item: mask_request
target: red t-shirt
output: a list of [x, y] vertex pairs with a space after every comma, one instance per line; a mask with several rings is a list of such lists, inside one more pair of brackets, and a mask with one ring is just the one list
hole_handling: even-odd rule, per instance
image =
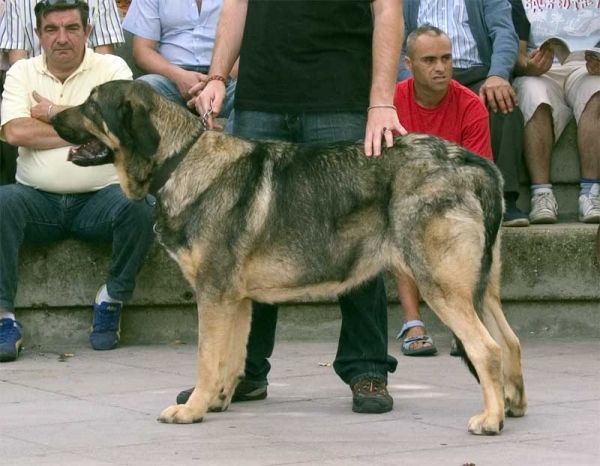
[[434, 135], [456, 143], [483, 157], [493, 161], [490, 136], [488, 111], [477, 95], [454, 80], [450, 81], [447, 94], [437, 107], [429, 108], [421, 107], [416, 101], [414, 94], [414, 77], [397, 84], [394, 99], [401, 125], [408, 131]]

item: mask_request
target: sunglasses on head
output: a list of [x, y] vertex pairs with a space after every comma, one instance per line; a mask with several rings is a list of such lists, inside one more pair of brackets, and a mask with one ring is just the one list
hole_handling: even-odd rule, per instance
[[84, 1], [80, 0], [43, 0], [38, 2], [38, 4], [41, 4], [45, 6], [66, 5], [75, 5], [79, 3], [85, 3]]

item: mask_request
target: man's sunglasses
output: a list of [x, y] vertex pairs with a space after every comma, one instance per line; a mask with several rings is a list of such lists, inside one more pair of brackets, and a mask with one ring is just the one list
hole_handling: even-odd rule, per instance
[[39, 2], [38, 3], [38, 4], [42, 4], [45, 6], [53, 6], [62, 4], [67, 5], [75, 5], [79, 3], [87, 3], [81, 0], [43, 0]]

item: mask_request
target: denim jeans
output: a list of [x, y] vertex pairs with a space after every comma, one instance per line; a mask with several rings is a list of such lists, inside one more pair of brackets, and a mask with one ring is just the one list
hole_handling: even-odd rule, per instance
[[[174, 102], [179, 104], [187, 109], [187, 103], [180, 93], [175, 83], [162, 75], [153, 74], [139, 76], [138, 80], [143, 81], [149, 84], [158, 92]], [[221, 111], [219, 115], [220, 118], [228, 118], [232, 112], [236, 85], [237, 81], [233, 79], [228, 79], [226, 86], [226, 97]], [[206, 67], [181, 67], [189, 71], [194, 71], [207, 74], [210, 68]]]
[[134, 202], [127, 199], [118, 184], [108, 186], [96, 192], [77, 194], [54, 194], [19, 184], [0, 186], [0, 307], [12, 311], [18, 283], [18, 256], [21, 245], [25, 242], [43, 244], [71, 237], [95, 243], [112, 243], [112, 257], [106, 283], [109, 295], [114, 299], [127, 300], [132, 297], [136, 276], [144, 261], [154, 238], [153, 227], [154, 220], [153, 209], [146, 201]]
[[[348, 384], [358, 375], [379, 375], [387, 380], [387, 374], [396, 370], [397, 360], [388, 354], [387, 319], [387, 301], [383, 277], [380, 275], [370, 281], [340, 297], [339, 301], [342, 314], [342, 323], [337, 354], [334, 363], [334, 368], [339, 377]], [[329, 143], [347, 140], [358, 140], [364, 138], [366, 123], [366, 113], [283, 114], [237, 110], [233, 124], [233, 134], [244, 137], [269, 139], [303, 143]], [[252, 324], [247, 350], [246, 369], [246, 380], [259, 382], [266, 381], [271, 366], [268, 360], [273, 351], [277, 318], [277, 306], [258, 303], [253, 303]]]

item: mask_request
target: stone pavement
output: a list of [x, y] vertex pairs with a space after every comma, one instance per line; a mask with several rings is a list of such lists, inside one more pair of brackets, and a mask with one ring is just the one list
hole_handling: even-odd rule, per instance
[[393, 412], [381, 415], [352, 414], [350, 391], [336, 376], [331, 366], [337, 344], [332, 341], [279, 341], [276, 346], [269, 395], [266, 401], [233, 404], [226, 413], [209, 413], [201, 424], [189, 425], [166, 425], [156, 422], [157, 413], [173, 402], [178, 390], [191, 386], [195, 376], [195, 345], [132, 346], [105, 353], [81, 347], [69, 357], [60, 358], [60, 351], [26, 350], [16, 363], [0, 364], [0, 464], [9, 466], [30, 465], [86, 466], [91, 465], [327, 465], [368, 466], [379, 465], [506, 466], [588, 466], [600, 464], [600, 340], [524, 339], [524, 377], [531, 406], [526, 418], [507, 419], [503, 433], [496, 437], [478, 437], [467, 434], [468, 418], [479, 411], [482, 403], [479, 388], [462, 363], [448, 355], [449, 338], [442, 334], [435, 339], [441, 354], [431, 358], [409, 358], [400, 356], [398, 343], [391, 342], [391, 353], [399, 359], [399, 370], [389, 378], [389, 389], [396, 402]]

